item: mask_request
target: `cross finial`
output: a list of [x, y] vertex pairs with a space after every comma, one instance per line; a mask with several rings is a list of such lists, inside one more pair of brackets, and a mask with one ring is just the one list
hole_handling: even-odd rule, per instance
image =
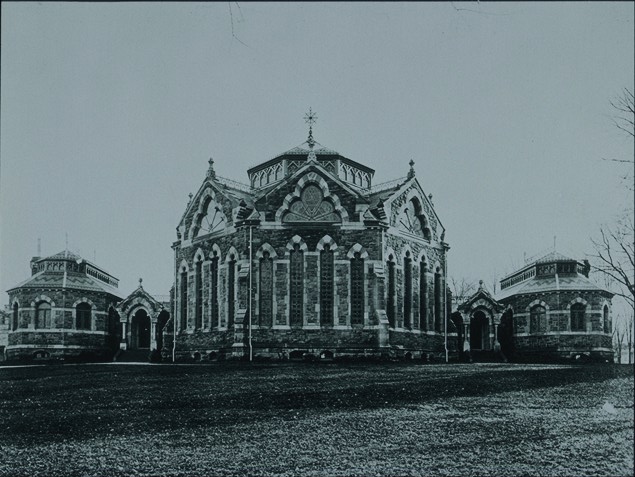
[[316, 122], [317, 118], [317, 114], [313, 112], [311, 108], [309, 108], [309, 112], [305, 114], [304, 118], [306, 123], [309, 124], [309, 134], [307, 142], [310, 148], [313, 149], [315, 142], [313, 138], [312, 131], [312, 125]]
[[217, 177], [215, 175], [214, 167], [213, 169], [214, 162], [213, 158], [210, 157], [209, 162], [208, 160], [209, 166], [207, 176], [209, 178], [213, 178]]

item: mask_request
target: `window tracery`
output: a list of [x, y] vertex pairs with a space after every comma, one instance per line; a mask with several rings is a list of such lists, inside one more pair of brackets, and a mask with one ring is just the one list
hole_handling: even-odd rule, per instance
[[283, 217], [283, 222], [341, 222], [341, 218], [335, 210], [334, 205], [328, 200], [326, 200], [322, 191], [317, 185], [310, 183], [304, 187], [299, 198], [292, 202], [287, 213]]
[[320, 253], [320, 321], [322, 325], [328, 325], [333, 324], [333, 316], [334, 294], [333, 286], [334, 284], [334, 256], [329, 244], [325, 244], [323, 249]]
[[304, 283], [304, 257], [300, 244], [295, 243], [290, 253], [290, 324], [293, 326], [303, 326], [303, 305]]
[[351, 284], [351, 324], [364, 324], [364, 308], [365, 304], [364, 293], [364, 260], [359, 251], [354, 253], [354, 255], [351, 259], [351, 272], [350, 276]]
[[260, 326], [271, 326], [273, 319], [273, 261], [268, 251], [264, 251], [263, 256], [260, 260], [260, 287], [259, 322]]

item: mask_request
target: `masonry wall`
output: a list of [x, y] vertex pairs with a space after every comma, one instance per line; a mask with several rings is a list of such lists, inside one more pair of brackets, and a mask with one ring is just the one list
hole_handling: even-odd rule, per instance
[[[11, 308], [17, 300], [18, 306], [18, 328], [9, 332], [6, 353], [8, 359], [32, 358], [36, 355], [49, 358], [68, 356], [75, 356], [88, 353], [94, 356], [103, 357], [112, 355], [116, 342], [116, 331], [109, 319], [108, 308], [117, 302], [118, 298], [108, 294], [93, 291], [66, 289], [23, 288], [12, 291], [9, 296]], [[76, 329], [76, 302], [86, 300], [91, 304], [92, 311], [91, 330]], [[46, 302], [51, 305], [51, 328], [35, 328], [35, 317], [37, 303]]]
[[[517, 353], [521, 356], [545, 359], [570, 358], [583, 355], [601, 360], [613, 361], [611, 322], [608, 326], [609, 333], [604, 333], [603, 312], [605, 306], [611, 307], [610, 295], [599, 290], [590, 291], [560, 291], [512, 296], [500, 301], [506, 305], [511, 305], [514, 311], [514, 339]], [[538, 303], [546, 308], [546, 325], [537, 332], [532, 333], [530, 329], [530, 309]], [[576, 303], [585, 303], [585, 331], [571, 331], [571, 305]]]

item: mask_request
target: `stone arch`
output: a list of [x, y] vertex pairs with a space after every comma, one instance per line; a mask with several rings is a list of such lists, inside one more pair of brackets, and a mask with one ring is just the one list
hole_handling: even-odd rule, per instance
[[409, 258], [414, 262], [414, 255], [409, 244], [405, 244], [401, 250], [400, 254], [400, 258], [402, 265], [404, 262], [404, 257], [405, 259], [407, 253], [409, 254]]
[[586, 307], [588, 306], [588, 302], [582, 298], [578, 296], [567, 304], [566, 309], [569, 310], [571, 306], [577, 304], [581, 304], [585, 306]]
[[286, 213], [290, 211], [292, 204], [297, 201], [301, 200], [301, 195], [306, 186], [313, 184], [317, 186], [321, 191], [323, 196], [322, 201], [328, 201], [333, 207], [334, 213], [339, 216], [341, 222], [348, 221], [349, 219], [347, 211], [341, 204], [338, 196], [329, 191], [328, 184], [322, 176], [314, 172], [310, 172], [299, 179], [296, 185], [294, 191], [288, 194], [283, 201], [283, 203], [277, 211], [275, 217], [276, 222], [281, 222]]
[[256, 259], [260, 259], [262, 258], [265, 251], [269, 253], [269, 257], [273, 259], [277, 258], [277, 255], [275, 250], [269, 243], [265, 243], [257, 250], [256, 255]]
[[55, 302], [51, 301], [53, 300], [47, 296], [48, 295], [43, 295], [38, 295], [31, 303], [31, 307], [35, 307], [38, 303], [45, 302], [46, 302], [52, 307], [56, 307]]
[[346, 257], [350, 260], [354, 257], [355, 253], [360, 253], [360, 258], [364, 260], [368, 258], [368, 253], [364, 247], [361, 244], [357, 243], [351, 247], [347, 253]]
[[[385, 260], [386, 262], [391, 261], [395, 263], [396, 265], [398, 255], [392, 247], [387, 247], [385, 253]], [[392, 255], [392, 259], [390, 258]]]
[[419, 253], [416, 258], [416, 263], [419, 264], [423, 261], [425, 263], [427, 267], [429, 267], [430, 261], [424, 249], [422, 249]]
[[195, 263], [199, 261], [204, 261], [205, 259], [205, 255], [202, 249], [200, 248], [199, 247], [194, 255], [193, 262]]
[[226, 264], [232, 260], [231, 258], [233, 254], [233, 260], [237, 262], [239, 259], [240, 261], [240, 256], [237, 250], [234, 246], [231, 246], [226, 255], [225, 260]]
[[329, 235], [325, 235], [325, 236], [321, 238], [317, 244], [316, 249], [317, 251], [321, 251], [323, 250], [325, 245], [329, 245], [330, 250], [334, 252], [338, 249], [337, 245], [335, 241]]
[[[210, 186], [203, 191], [198, 201], [198, 205], [196, 213], [192, 216], [192, 221], [188, 230], [187, 237], [191, 240], [196, 237], [200, 229], [202, 220], [208, 212], [209, 205], [212, 201], [216, 202], [216, 195]], [[218, 212], [223, 215], [221, 217], [226, 224], [227, 222], [227, 217], [218, 203]]]
[[190, 271], [190, 269], [189, 265], [185, 259], [182, 259], [178, 269], [179, 273], [188, 272]]
[[306, 244], [302, 238], [298, 235], [294, 235], [287, 243], [286, 248], [286, 255], [290, 255], [289, 254], [294, 248], [294, 244], [298, 244], [303, 252], [307, 252], [308, 248]]
[[78, 304], [83, 303], [87, 303], [92, 307], [94, 307], [95, 306], [93, 302], [85, 297], [82, 297], [74, 302], [72, 305], [72, 307], [76, 307]]
[[549, 313], [549, 305], [543, 301], [538, 299], [537, 299], [529, 303], [525, 309], [526, 312], [530, 312], [530, 311], [533, 307], [538, 305], [544, 307], [547, 313], [548, 311]]
[[212, 250], [211, 251], [209, 254], [209, 258], [212, 259], [214, 258], [214, 252], [216, 252], [216, 257], [220, 260], [218, 261], [222, 261], [222, 255], [220, 247], [215, 243], [213, 243], [211, 247]]

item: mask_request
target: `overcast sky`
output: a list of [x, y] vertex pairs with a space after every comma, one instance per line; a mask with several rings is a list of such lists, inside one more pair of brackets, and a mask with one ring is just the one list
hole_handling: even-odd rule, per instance
[[174, 278], [172, 244], [190, 192], [196, 192], [204, 178], [209, 156], [215, 157], [217, 174], [247, 183], [246, 169], [304, 142], [308, 133], [303, 117], [310, 106], [318, 114], [313, 134], [320, 143], [376, 170], [375, 184], [406, 175], [410, 158], [425, 192], [431, 195], [447, 234], [450, 275], [490, 283], [523, 264], [523, 256], [550, 250], [556, 235], [558, 249], [582, 259], [591, 250], [589, 238], [633, 201], [620, 178], [624, 169], [601, 158], [633, 158], [633, 143], [612, 124], [610, 103], [634, 82], [633, 3], [263, 3], [2, 3], [2, 7], [1, 66], [0, 289], [4, 291], [30, 276], [29, 263], [41, 238], [43, 256], [64, 250], [66, 232], [70, 249], [97, 263], [119, 279], [123, 297], [136, 287], [139, 276], [150, 293], [167, 294]]

